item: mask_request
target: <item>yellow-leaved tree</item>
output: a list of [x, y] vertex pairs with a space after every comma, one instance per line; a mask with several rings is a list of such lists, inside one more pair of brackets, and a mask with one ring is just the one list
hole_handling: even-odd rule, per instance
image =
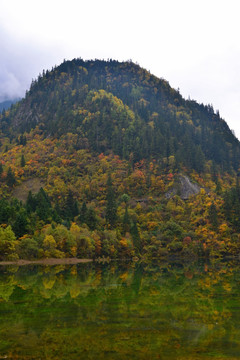
[[18, 243], [18, 241], [16, 241], [16, 238], [14, 233], [12, 230], [11, 226], [7, 226], [6, 228], [2, 227], [0, 227], [0, 260], [14, 260], [18, 259], [18, 256], [16, 252], [16, 247]]

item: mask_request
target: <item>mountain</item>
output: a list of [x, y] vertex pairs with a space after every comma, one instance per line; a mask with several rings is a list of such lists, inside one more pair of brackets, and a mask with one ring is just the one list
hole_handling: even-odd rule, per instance
[[205, 163], [210, 160], [222, 171], [238, 170], [239, 164], [240, 147], [239, 142], [232, 133], [225, 121], [216, 113], [210, 105], [205, 106], [194, 101], [183, 99], [179, 92], [171, 88], [165, 80], [157, 78], [139, 66], [130, 62], [120, 63], [116, 61], [84, 61], [80, 59], [66, 61], [51, 71], [44, 72], [37, 80], [33, 82], [26, 98], [21, 101], [9, 115], [2, 119], [1, 123], [2, 131], [11, 136], [16, 136], [16, 131], [20, 134], [37, 126], [48, 136], [59, 137], [68, 131], [78, 135], [79, 148], [87, 145], [94, 151], [106, 153], [111, 151], [127, 160], [131, 154], [134, 162], [143, 159], [157, 158], [162, 160], [174, 155], [174, 163], [177, 168], [185, 167], [194, 169], [199, 172], [203, 171]]
[[20, 100], [20, 98], [15, 98], [17, 99], [7, 100], [6, 100], [2, 102], [0, 102], [0, 112], [4, 111], [2, 110], [7, 110], [14, 104]]
[[74, 59], [43, 73], [33, 82], [25, 97], [0, 115], [0, 142], [1, 146], [0, 183], [0, 259], [55, 257], [92, 257], [127, 258], [137, 256], [145, 259], [179, 255], [190, 258], [207, 257], [236, 256], [240, 249], [240, 188], [238, 180], [240, 145], [226, 123], [210, 105], [199, 104], [192, 100], [185, 100], [178, 91], [172, 89], [167, 81], [156, 77], [132, 62], [127, 62]]

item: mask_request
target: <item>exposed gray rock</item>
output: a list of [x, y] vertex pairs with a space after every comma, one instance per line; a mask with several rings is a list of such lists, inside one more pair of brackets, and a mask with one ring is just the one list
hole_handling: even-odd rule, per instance
[[181, 175], [179, 178], [181, 186], [181, 198], [184, 199], [188, 199], [191, 195], [195, 195], [199, 193], [201, 189], [199, 185], [192, 183], [188, 177], [186, 176]]
[[184, 175], [180, 175], [179, 178], [179, 183], [171, 189], [165, 194], [166, 198], [171, 198], [175, 195], [177, 194], [184, 200], [189, 198], [190, 196], [195, 195], [199, 193], [201, 189], [201, 187], [197, 184], [192, 183], [188, 177]]

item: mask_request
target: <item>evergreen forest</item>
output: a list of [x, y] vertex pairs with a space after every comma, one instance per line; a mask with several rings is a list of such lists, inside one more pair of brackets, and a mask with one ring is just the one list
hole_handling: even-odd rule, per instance
[[0, 118], [0, 260], [7, 260], [75, 257], [100, 259], [139, 258], [148, 259], [180, 256], [184, 258], [217, 258], [238, 256], [240, 248], [240, 187], [238, 178], [240, 163], [240, 143], [212, 105], [199, 104], [194, 100], [183, 98], [178, 90], [173, 89], [166, 80], [157, 78], [148, 71], [131, 62], [73, 59], [40, 74], [22, 100], [1, 111]]

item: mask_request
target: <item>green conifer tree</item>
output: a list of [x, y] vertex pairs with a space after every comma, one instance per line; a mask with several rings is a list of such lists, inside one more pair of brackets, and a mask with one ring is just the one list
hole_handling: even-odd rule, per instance
[[96, 229], [97, 223], [97, 218], [95, 210], [91, 207], [88, 210], [87, 208], [86, 219], [86, 223], [90, 229], [91, 230], [92, 230]]
[[217, 178], [216, 185], [216, 186], [215, 190], [216, 194], [220, 195], [222, 193], [222, 189], [221, 184]]
[[106, 207], [106, 222], [112, 227], [114, 226], [117, 220], [117, 209], [116, 198], [115, 193], [113, 188], [112, 183], [111, 175], [109, 174], [107, 182], [107, 194], [106, 198], [107, 202]]
[[9, 187], [13, 187], [16, 183], [15, 175], [14, 174], [10, 166], [8, 169], [6, 180], [6, 182]]
[[128, 206], [126, 203], [125, 211], [123, 219], [123, 234], [125, 234], [125, 233], [130, 231], [131, 227], [131, 223], [128, 211]]
[[136, 252], [136, 253], [140, 253], [141, 251], [141, 241], [137, 225], [137, 223], [138, 222], [134, 221], [130, 231], [132, 236], [134, 248]]
[[64, 215], [66, 219], [73, 220], [75, 216], [77, 216], [79, 212], [77, 202], [74, 198], [73, 196], [73, 192], [70, 190], [69, 189], [65, 203], [64, 210]]
[[25, 163], [26, 164], [24, 155], [22, 154], [21, 158], [21, 162], [20, 163], [21, 167], [25, 167]]
[[84, 201], [80, 210], [79, 219], [79, 220], [81, 224], [86, 223], [87, 208], [86, 203], [85, 201]]
[[209, 220], [212, 225], [213, 229], [215, 230], [217, 229], [219, 224], [218, 221], [218, 216], [216, 207], [214, 203], [212, 203], [209, 209]]
[[36, 212], [40, 219], [44, 221], [46, 221], [50, 215], [51, 211], [50, 212], [51, 207], [51, 203], [49, 198], [45, 191], [43, 189], [41, 187], [37, 195], [36, 196]]
[[33, 196], [31, 191], [29, 191], [26, 203], [26, 209], [28, 213], [35, 212], [36, 208], [36, 198]]
[[16, 236], [17, 237], [19, 238], [20, 237], [27, 233], [27, 229], [28, 223], [27, 214], [25, 209], [21, 209], [18, 213], [14, 222], [12, 226], [12, 228]]

